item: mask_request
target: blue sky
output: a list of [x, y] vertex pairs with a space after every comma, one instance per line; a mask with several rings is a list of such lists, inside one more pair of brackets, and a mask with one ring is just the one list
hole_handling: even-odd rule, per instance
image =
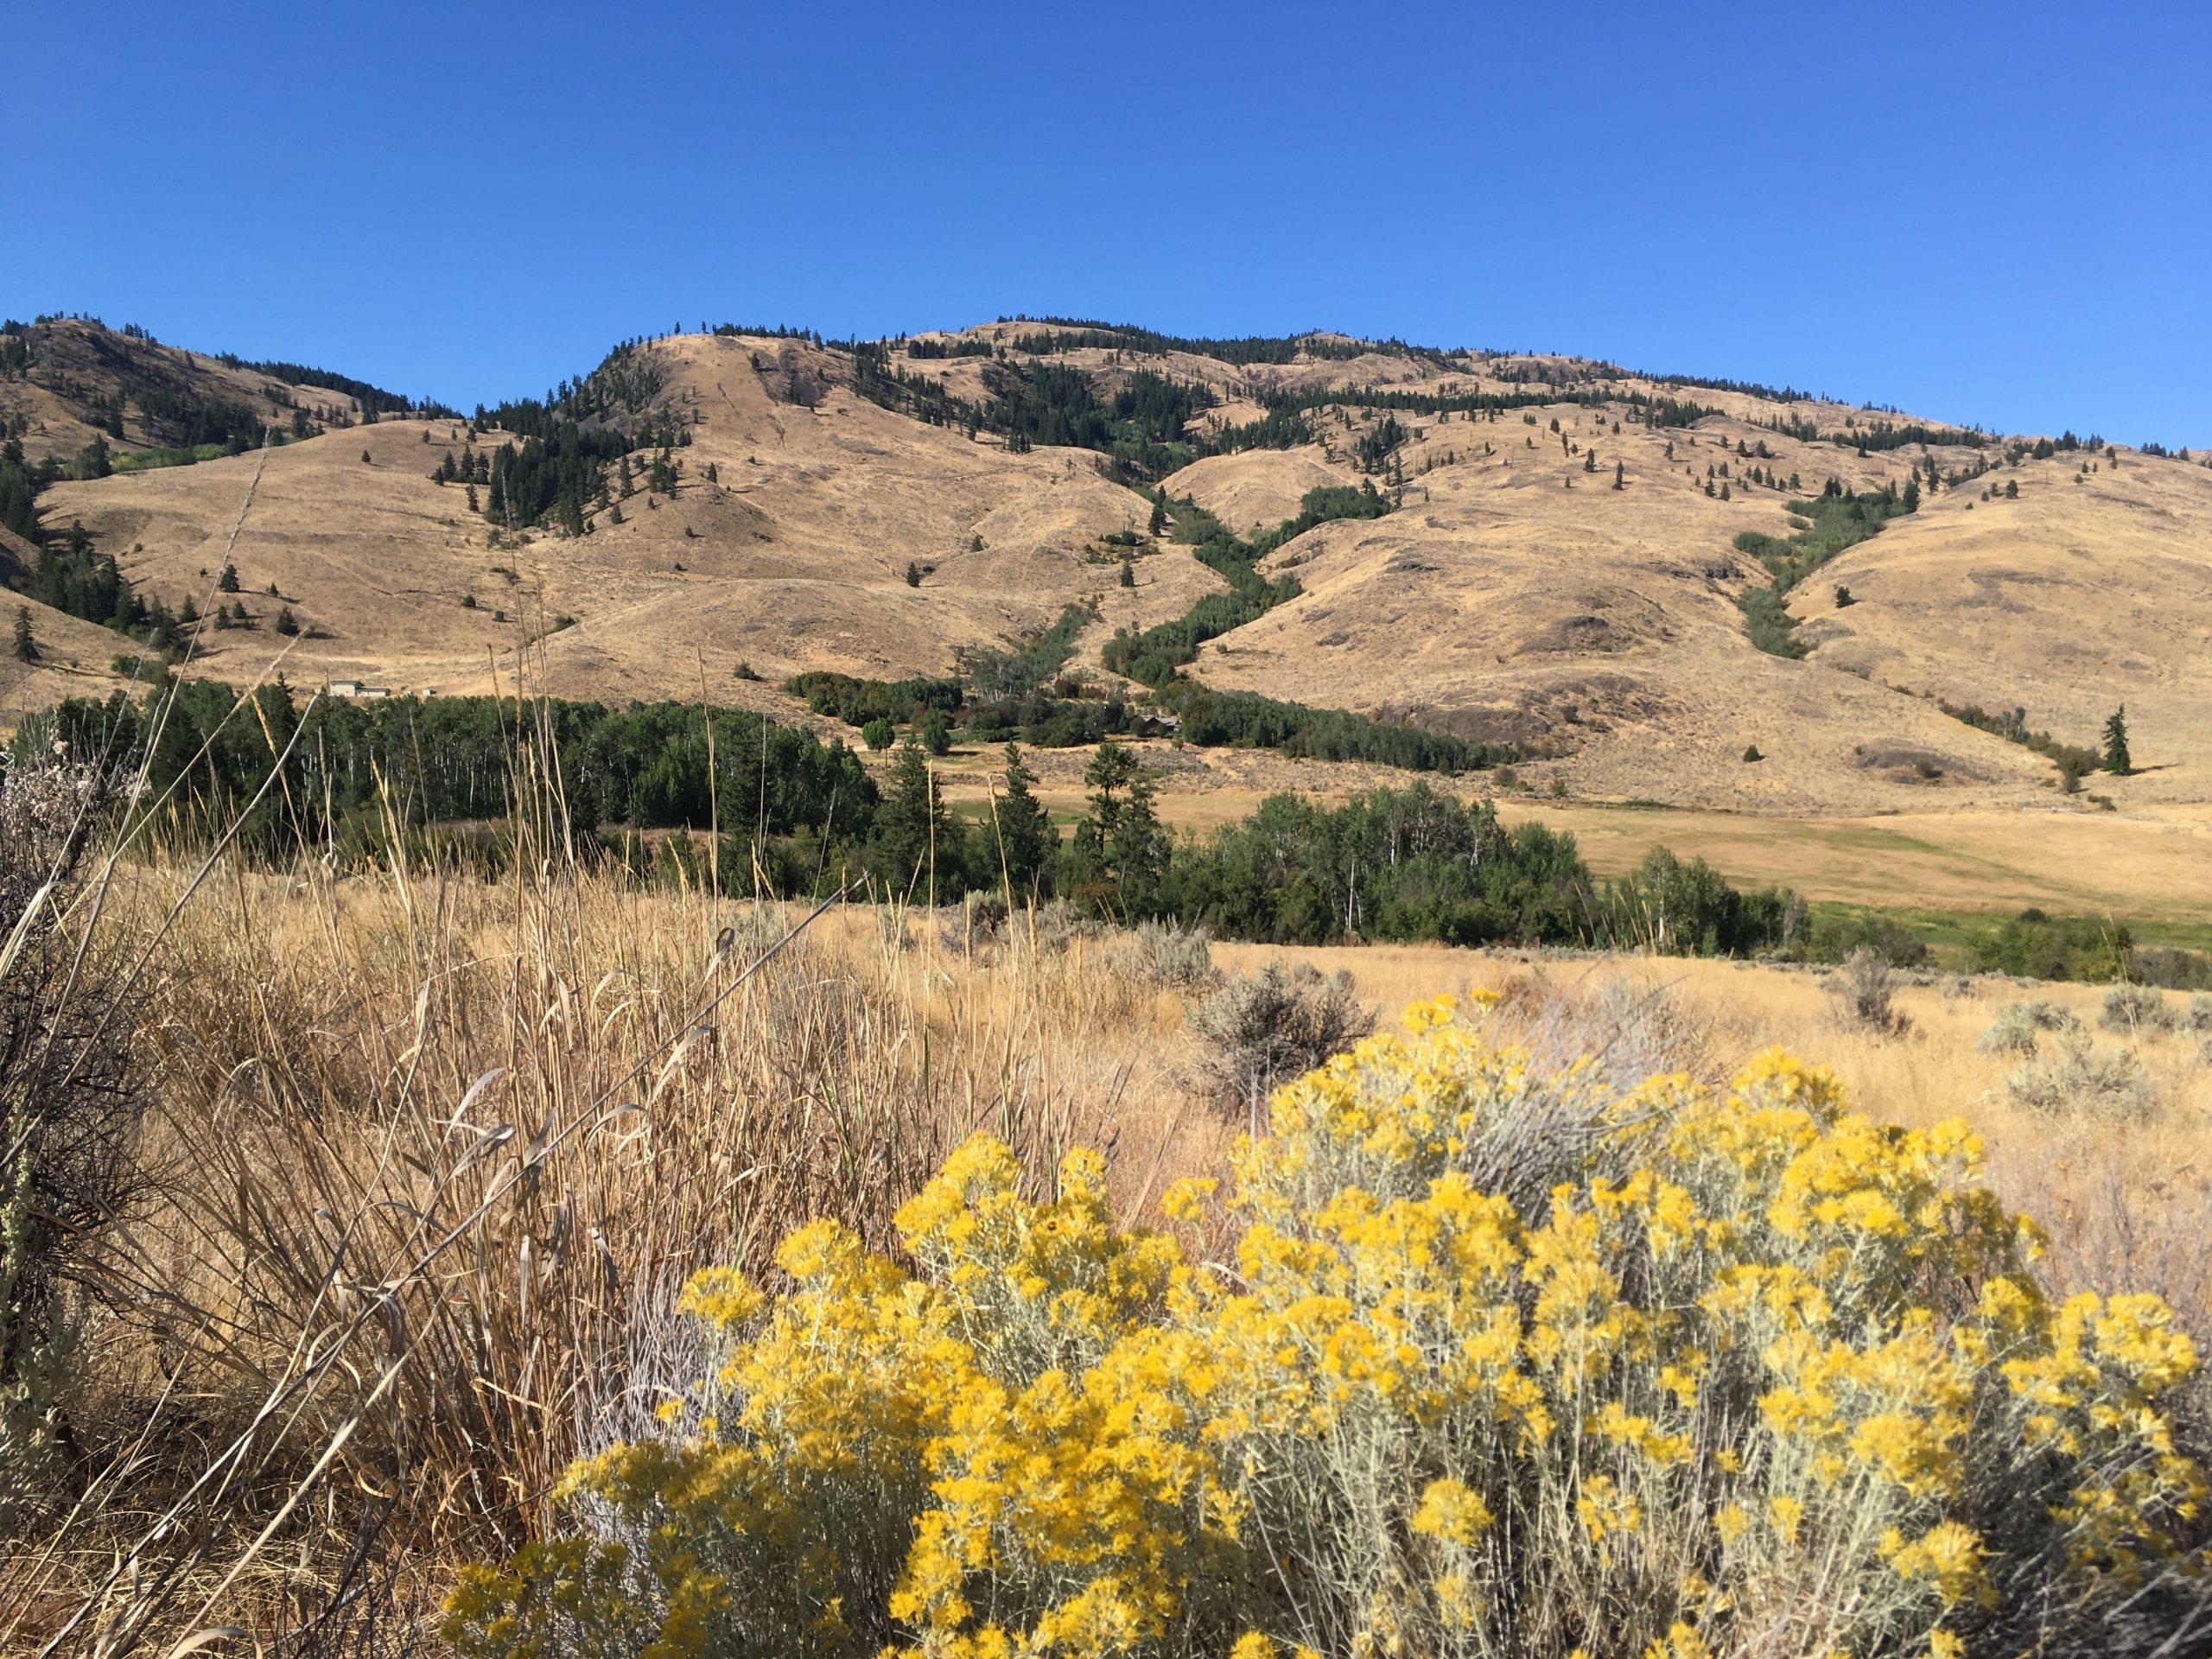
[[88, 6], [32, 0], [11, 10], [0, 313], [83, 310], [193, 346], [308, 360], [461, 404], [542, 390], [626, 335], [727, 319], [875, 334], [1028, 313], [1096, 316], [1188, 333], [1274, 333], [1321, 325], [1431, 343], [1580, 351], [1648, 369], [1762, 379], [2011, 430], [2094, 429], [2121, 441], [2212, 442], [2212, 6], [1421, 5], [1013, 7], [479, 4]]

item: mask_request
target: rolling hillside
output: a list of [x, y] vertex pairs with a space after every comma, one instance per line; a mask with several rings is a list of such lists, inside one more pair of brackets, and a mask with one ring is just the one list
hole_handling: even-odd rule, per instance
[[[2085, 746], [2124, 702], [2141, 772], [2088, 783], [2125, 807], [2206, 799], [2212, 771], [2212, 473], [2197, 461], [2063, 439], [2060, 448], [1760, 389], [1653, 380], [1582, 359], [1433, 352], [1315, 334], [1294, 342], [1177, 341], [1126, 330], [1007, 323], [857, 350], [804, 337], [712, 333], [639, 342], [580, 385], [619, 385], [628, 403], [577, 397], [577, 431], [681, 430], [682, 441], [633, 452], [629, 495], [605, 459], [576, 522], [499, 523], [432, 471], [518, 438], [461, 417], [391, 410], [370, 425], [346, 394], [72, 323], [51, 323], [0, 392], [0, 412], [30, 460], [72, 456], [105, 429], [118, 454], [177, 442], [176, 410], [199, 399], [249, 405], [298, 437], [267, 450], [47, 484], [36, 507], [48, 540], [77, 523], [146, 597], [244, 608], [252, 626], [199, 634], [197, 671], [245, 681], [277, 660], [295, 685], [344, 678], [448, 693], [510, 683], [519, 661], [545, 690], [606, 698], [701, 697], [791, 715], [784, 677], [814, 667], [883, 678], [952, 671], [961, 648], [1019, 642], [1080, 601], [1099, 607], [1077, 649], [1093, 679], [1113, 632], [1163, 623], [1229, 585], [1181, 543], [1147, 533], [1155, 485], [1247, 536], [1295, 518], [1315, 489], [1377, 485], [1395, 511], [1318, 524], [1266, 553], [1262, 575], [1295, 577], [1299, 595], [1203, 645], [1189, 671], [1205, 683], [1540, 749], [1529, 777], [1580, 796], [1781, 812], [1853, 813], [2058, 800], [2050, 760], [1947, 715], [1938, 702], [2026, 710], [2028, 727]], [[1893, 511], [1910, 474], [1919, 499], [1788, 592], [1789, 658], [1754, 646], [1738, 598], [1770, 579], [1739, 534], [1789, 538], [1794, 500], [1887, 489]], [[239, 592], [216, 599], [223, 551], [252, 490], [233, 555]], [[41, 676], [3, 693], [16, 710], [54, 692]], [[90, 674], [97, 639], [71, 645]]]

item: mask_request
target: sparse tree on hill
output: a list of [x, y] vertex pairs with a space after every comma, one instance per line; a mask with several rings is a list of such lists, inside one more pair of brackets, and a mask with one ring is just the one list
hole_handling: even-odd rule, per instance
[[1134, 571], [1134, 561], [1126, 555], [1122, 561], [1118, 581], [1119, 586], [1124, 588], [1134, 588], [1136, 584]]
[[373, 464], [371, 453], [368, 449], [365, 448], [361, 455], [361, 460], [364, 464]]
[[16, 612], [13, 632], [13, 653], [17, 660], [28, 663], [39, 661], [40, 651], [35, 639], [30, 614], [26, 606], [18, 606]]
[[918, 588], [921, 584], [922, 574], [918, 566], [915, 562], [910, 561], [905, 571], [905, 580], [909, 588]]
[[477, 513], [480, 509], [479, 498], [475, 486], [473, 482], [467, 485], [466, 493], [466, 507], [472, 513]]
[[1624, 463], [1617, 461], [1614, 482], [1612, 487], [1618, 491], [1624, 488]]
[[1168, 517], [1166, 506], [1164, 486], [1155, 493], [1147, 531], [1150, 536], [1158, 537], [1167, 528]]
[[224, 593], [237, 594], [241, 590], [241, 584], [234, 564], [226, 563], [218, 580], [218, 590]]
[[2133, 771], [2124, 703], [2108, 718], [2104, 728], [2103, 760], [2105, 770], [2116, 775], [2129, 776]]
[[294, 636], [300, 632], [299, 625], [292, 611], [288, 606], [280, 608], [275, 625], [276, 632], [283, 635]]

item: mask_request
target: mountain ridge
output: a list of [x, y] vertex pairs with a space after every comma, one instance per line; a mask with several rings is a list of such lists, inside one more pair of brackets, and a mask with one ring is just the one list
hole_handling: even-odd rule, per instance
[[[1537, 775], [1573, 792], [1790, 812], [2028, 799], [2057, 781], [2044, 757], [1949, 716], [1942, 705], [2014, 709], [2080, 745], [2124, 702], [2153, 770], [2113, 784], [2130, 801], [2205, 799], [2212, 605], [2205, 597], [2212, 474], [2192, 459], [2075, 438], [2007, 437], [1731, 381], [1657, 380], [1584, 359], [1440, 351], [1327, 334], [1196, 342], [1125, 328], [1020, 319], [874, 343], [720, 331], [626, 342], [594, 373], [481, 416], [422, 418], [207, 360], [221, 390], [321, 429], [255, 454], [47, 483], [37, 512], [51, 533], [76, 522], [142, 593], [204, 608], [251, 467], [264, 477], [235, 554], [251, 629], [200, 634], [194, 671], [241, 679], [273, 657], [280, 609], [307, 630], [283, 644], [293, 680], [369, 678], [404, 689], [482, 690], [519, 671], [553, 691], [606, 697], [703, 696], [789, 717], [801, 711], [778, 683], [812, 668], [884, 678], [952, 671], [959, 652], [1019, 643], [1075, 603], [1096, 604], [1077, 662], [1109, 687], [1097, 654], [1116, 630], [1156, 628], [1231, 584], [1149, 524], [1156, 496], [1189, 502], [1244, 538], [1295, 518], [1312, 493], [1376, 485], [1396, 507], [1384, 517], [1320, 521], [1266, 553], [1257, 569], [1293, 597], [1200, 644], [1186, 671], [1202, 682], [1551, 752]], [[1745, 611], [1829, 486], [1894, 513], [1768, 605], [1768, 640], [1802, 658], [1758, 649]], [[92, 430], [33, 364], [0, 385], [0, 412], [37, 462]], [[538, 522], [495, 521], [492, 486], [430, 480], [448, 448], [476, 464], [509, 443]], [[659, 442], [622, 455], [552, 456], [561, 442], [626, 444], [649, 426]], [[165, 435], [124, 391], [124, 433]], [[89, 385], [81, 413], [115, 412], [115, 390]]]

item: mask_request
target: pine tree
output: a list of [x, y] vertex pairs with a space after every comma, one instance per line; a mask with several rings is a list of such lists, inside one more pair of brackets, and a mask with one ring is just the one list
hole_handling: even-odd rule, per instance
[[1617, 461], [1615, 480], [1612, 487], [1618, 491], [1624, 488], [1624, 463]]
[[1078, 831], [1078, 842], [1093, 880], [1111, 894], [1108, 906], [1122, 915], [1141, 913], [1165, 870], [1168, 847], [1154, 806], [1154, 791], [1134, 753], [1109, 740], [1101, 742], [1085, 774], [1092, 809]]
[[1135, 585], [1133, 560], [1125, 556], [1122, 561], [1118, 581], [1119, 586], [1124, 588], [1134, 588]]
[[1166, 506], [1164, 486], [1155, 493], [1147, 532], [1156, 538], [1167, 528], [1168, 518]]
[[2108, 718], [2104, 728], [2104, 769], [2119, 776], [2131, 775], [2133, 770], [2124, 703]]
[[995, 805], [997, 835], [1006, 877], [1016, 892], [1034, 887], [1047, 873], [1048, 860], [1058, 842], [1047, 810], [1033, 794], [1034, 776], [1024, 765], [1017, 745], [1009, 741], [1005, 749], [1004, 792]]
[[921, 585], [922, 575], [918, 566], [915, 562], [910, 561], [905, 571], [905, 580], [909, 588], [918, 588]]
[[1903, 511], [1907, 513], [1917, 512], [1920, 502], [1919, 474], [1916, 471], [1909, 474], [1903, 497]]
[[890, 787], [876, 814], [874, 834], [875, 869], [899, 897], [919, 893], [934, 906], [931, 868], [932, 855], [947, 861], [949, 874], [958, 871], [957, 842], [946, 835], [947, 822], [922, 746], [910, 738], [898, 747]]
[[275, 625], [277, 633], [288, 636], [296, 635], [300, 631], [298, 623], [291, 609], [288, 606], [280, 608]]
[[35, 636], [30, 614], [26, 606], [18, 606], [16, 612], [13, 633], [13, 653], [17, 660], [30, 663], [39, 660], [40, 652]]
[[226, 563], [218, 580], [218, 588], [220, 592], [236, 594], [241, 590], [240, 582], [234, 564]]

